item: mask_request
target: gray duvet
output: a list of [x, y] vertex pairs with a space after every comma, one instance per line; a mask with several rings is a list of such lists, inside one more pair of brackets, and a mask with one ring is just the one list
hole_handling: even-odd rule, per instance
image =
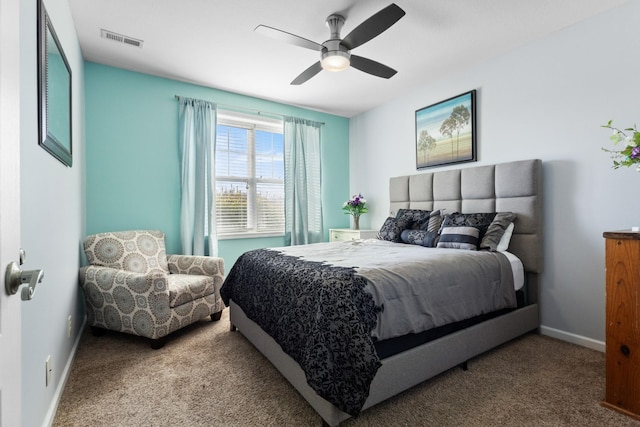
[[381, 340], [424, 331], [432, 328], [505, 308], [517, 307], [511, 267], [507, 258], [499, 252], [475, 251], [429, 248], [374, 239], [337, 242], [278, 248], [282, 253], [341, 267], [353, 267], [368, 283], [364, 290], [372, 295], [377, 306], [382, 307], [376, 327], [371, 334], [374, 338]]

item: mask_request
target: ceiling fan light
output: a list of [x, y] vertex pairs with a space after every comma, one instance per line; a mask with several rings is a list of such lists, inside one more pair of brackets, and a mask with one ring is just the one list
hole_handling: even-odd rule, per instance
[[349, 54], [345, 52], [339, 51], [331, 51], [323, 54], [321, 61], [321, 65], [323, 69], [329, 71], [336, 72], [344, 70], [350, 66]]

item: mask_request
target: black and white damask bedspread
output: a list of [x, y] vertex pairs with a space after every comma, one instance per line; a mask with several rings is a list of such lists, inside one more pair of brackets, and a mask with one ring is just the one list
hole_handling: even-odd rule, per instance
[[319, 262], [309, 262], [293, 256], [285, 255], [275, 250], [263, 249], [247, 252], [238, 259], [229, 273], [221, 290], [222, 298], [228, 306], [230, 298], [242, 308], [246, 315], [279, 343], [283, 350], [299, 364], [305, 373], [308, 384], [322, 397], [343, 411], [354, 416], [359, 413], [368, 396], [370, 384], [381, 364], [374, 347], [371, 332], [375, 326], [378, 310], [371, 296], [363, 290], [367, 283], [366, 279], [356, 275], [353, 268], [332, 266]]
[[513, 275], [509, 261], [502, 253], [430, 248], [371, 239], [360, 241], [323, 243], [247, 252], [239, 258], [229, 273], [221, 290], [222, 299], [228, 304], [230, 298], [242, 308], [246, 315], [272, 337], [304, 370], [309, 385], [322, 397], [350, 415], [356, 415], [367, 399], [371, 382], [380, 364], [374, 345], [374, 341], [425, 331], [431, 328], [499, 310], [516, 306]]

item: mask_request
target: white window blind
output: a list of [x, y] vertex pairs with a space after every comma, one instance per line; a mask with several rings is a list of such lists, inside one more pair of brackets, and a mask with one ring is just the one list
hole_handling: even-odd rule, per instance
[[216, 220], [218, 237], [235, 236], [240, 237], [252, 234], [271, 235], [280, 235], [284, 233], [284, 142], [282, 121], [273, 119], [219, 110], [217, 116], [215, 165], [216, 175]]

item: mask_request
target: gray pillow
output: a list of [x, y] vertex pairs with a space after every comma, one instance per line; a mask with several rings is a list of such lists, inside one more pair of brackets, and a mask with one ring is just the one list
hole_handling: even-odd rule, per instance
[[509, 212], [498, 212], [495, 216], [491, 223], [488, 227], [486, 232], [482, 238], [480, 245], [480, 249], [485, 249], [491, 251], [496, 251], [499, 243], [507, 228], [516, 218], [516, 214]]

